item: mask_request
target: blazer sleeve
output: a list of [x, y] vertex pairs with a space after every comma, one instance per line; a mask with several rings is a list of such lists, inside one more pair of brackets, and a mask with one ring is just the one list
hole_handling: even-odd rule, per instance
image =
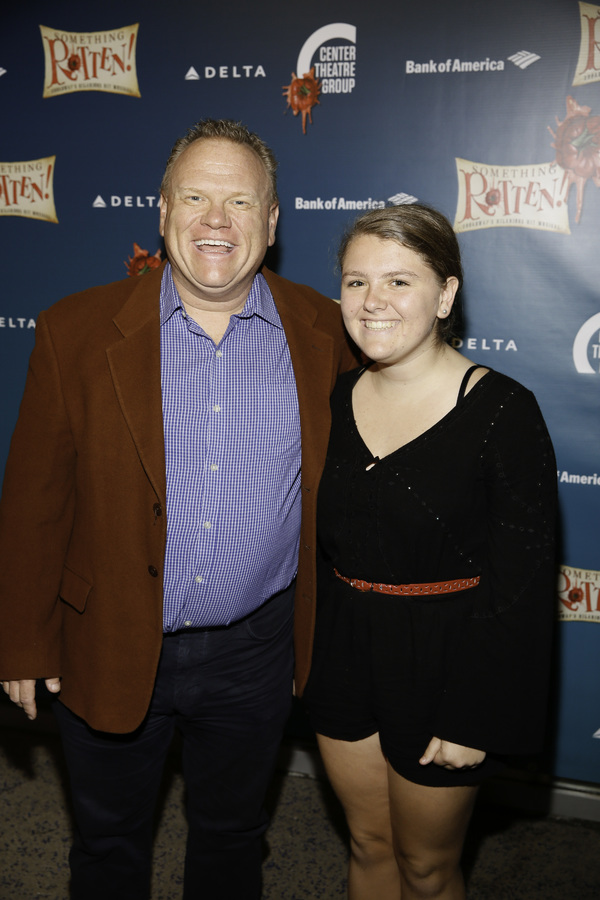
[[74, 516], [76, 453], [63, 397], [60, 369], [45, 315], [41, 312], [36, 327], [36, 343], [30, 359], [24, 394], [8, 457], [0, 506], [0, 617], [11, 626], [0, 630], [0, 678], [4, 680], [60, 676], [59, 637], [61, 606], [58, 596], [64, 560]]
[[481, 468], [486, 500], [486, 555], [470, 616], [464, 622], [436, 718], [432, 724], [432, 734], [442, 739], [498, 754], [522, 754], [538, 752], [543, 746], [556, 594], [555, 541], [557, 505], [556, 463], [550, 438], [534, 395], [522, 388], [501, 406], [482, 449]]

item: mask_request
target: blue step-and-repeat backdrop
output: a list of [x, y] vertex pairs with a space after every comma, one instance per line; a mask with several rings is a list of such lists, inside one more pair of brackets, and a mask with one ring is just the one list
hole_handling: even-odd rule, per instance
[[357, 212], [379, 206], [424, 201], [439, 207], [453, 221], [464, 253], [466, 326], [460, 346], [469, 357], [515, 377], [536, 392], [556, 446], [563, 530], [556, 610], [559, 621], [552, 736], [545, 767], [557, 777], [600, 783], [600, 6], [575, 0], [508, 0], [498, 4], [462, 0], [368, 4], [358, 0], [303, 4], [267, 0], [260, 3], [192, 4], [178, 0], [90, 0], [86, 3], [29, 0], [3, 11], [0, 33], [0, 282], [0, 470], [4, 463], [20, 400], [38, 312], [68, 293], [124, 277], [140, 277], [163, 253], [158, 232], [158, 186], [171, 145], [194, 121], [206, 116], [240, 119], [272, 146], [280, 162], [281, 214], [277, 244], [268, 261], [279, 273], [335, 297], [340, 295], [334, 260], [339, 234]]

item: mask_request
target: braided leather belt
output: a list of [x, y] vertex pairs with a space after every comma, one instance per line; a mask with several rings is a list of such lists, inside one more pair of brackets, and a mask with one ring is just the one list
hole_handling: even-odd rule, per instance
[[437, 595], [462, 591], [477, 586], [480, 581], [480, 576], [433, 583], [418, 583], [394, 585], [368, 582], [358, 579], [353, 579], [343, 576], [334, 568], [335, 575], [341, 580], [360, 591], [373, 591], [386, 594], [407, 596], [414, 595]]

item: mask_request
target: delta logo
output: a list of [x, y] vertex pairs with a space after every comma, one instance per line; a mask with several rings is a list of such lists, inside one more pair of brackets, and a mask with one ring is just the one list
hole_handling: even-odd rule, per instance
[[217, 78], [222, 79], [259, 78], [266, 78], [266, 72], [264, 66], [260, 64], [254, 65], [239, 65], [207, 65], [201, 70], [202, 76], [196, 67], [190, 66], [185, 75], [185, 81], [198, 81], [202, 79], [211, 80]]
[[109, 31], [89, 32], [74, 32], [40, 26], [44, 51], [45, 69], [43, 97], [47, 98], [70, 92], [95, 91], [124, 94], [134, 97], [140, 97], [136, 65], [136, 50], [139, 23]]
[[0, 216], [20, 216], [54, 223], [58, 222], [55, 209], [53, 185], [56, 156], [20, 162], [0, 162]]
[[295, 69], [291, 74], [291, 83], [282, 86], [283, 94], [287, 101], [286, 111], [290, 108], [294, 116], [302, 115], [302, 133], [306, 134], [307, 121], [312, 125], [312, 109], [321, 102], [319, 98], [323, 95], [352, 93], [356, 84], [356, 27], [347, 23], [331, 23], [320, 28], [309, 36], [301, 48]]
[[108, 203], [101, 194], [97, 194], [92, 203], [92, 207], [96, 209], [119, 208], [129, 209], [154, 208], [158, 208], [160, 198], [156, 195], [109, 195]]

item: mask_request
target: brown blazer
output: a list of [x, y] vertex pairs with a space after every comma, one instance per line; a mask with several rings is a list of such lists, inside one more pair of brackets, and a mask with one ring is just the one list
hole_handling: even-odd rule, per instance
[[[159, 296], [162, 267], [154, 272], [66, 297], [39, 316], [24, 396], [7, 463], [0, 514], [0, 680], [62, 676], [61, 696], [66, 705], [96, 729], [123, 733], [135, 729], [144, 717], [150, 701], [162, 640], [162, 582], [166, 527], [166, 485], [160, 375]], [[263, 269], [284, 325], [297, 382], [302, 438], [302, 518], [296, 602], [296, 679], [301, 693], [309, 671], [315, 606], [316, 492], [326, 453], [330, 420], [329, 397], [338, 373], [354, 364], [336, 304], [306, 286], [293, 284]]]

